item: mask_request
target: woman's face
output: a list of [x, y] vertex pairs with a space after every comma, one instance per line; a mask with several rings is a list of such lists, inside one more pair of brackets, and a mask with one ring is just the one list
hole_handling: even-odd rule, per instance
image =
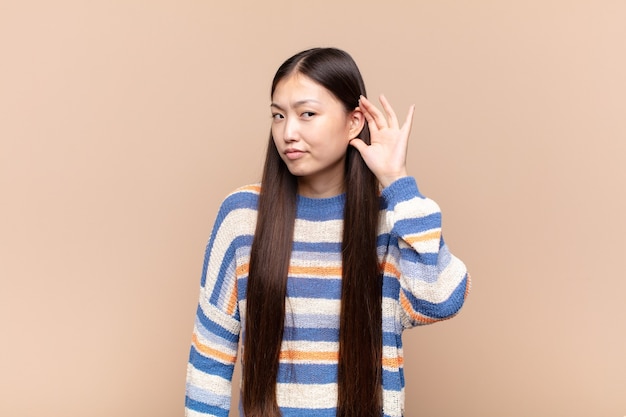
[[281, 80], [276, 86], [272, 98], [271, 108], [272, 112], [272, 136], [279, 153], [291, 173], [298, 178], [298, 192], [302, 195], [312, 197], [326, 197], [339, 194], [343, 191], [345, 156], [350, 141], [360, 133], [364, 121], [362, 113], [358, 110], [347, 112], [343, 104], [325, 88], [311, 79], [299, 73], [294, 73]]

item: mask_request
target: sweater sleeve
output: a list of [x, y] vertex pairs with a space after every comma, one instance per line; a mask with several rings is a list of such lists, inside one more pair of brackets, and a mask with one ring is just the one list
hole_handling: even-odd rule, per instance
[[200, 295], [196, 315], [187, 370], [185, 408], [185, 417], [212, 416], [228, 416], [231, 399], [231, 381], [236, 360], [241, 325], [237, 303], [236, 254], [237, 240], [235, 232], [237, 224], [237, 211], [232, 202], [233, 197], [229, 196], [221, 206], [206, 250], [201, 278]]
[[387, 250], [384, 262], [385, 276], [394, 275], [399, 281], [399, 301], [402, 325], [406, 328], [427, 324], [451, 318], [460, 310], [470, 289], [470, 277], [463, 262], [451, 254], [443, 239], [441, 229], [441, 214], [438, 204], [420, 194], [414, 177], [403, 177], [382, 190], [384, 228], [389, 231]]

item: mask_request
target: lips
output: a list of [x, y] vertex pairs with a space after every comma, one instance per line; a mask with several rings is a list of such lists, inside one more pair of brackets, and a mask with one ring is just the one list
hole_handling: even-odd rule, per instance
[[298, 149], [294, 149], [290, 148], [291, 149], [286, 149], [284, 152], [285, 156], [290, 160], [294, 160], [298, 159], [304, 155], [306, 153], [303, 151]]

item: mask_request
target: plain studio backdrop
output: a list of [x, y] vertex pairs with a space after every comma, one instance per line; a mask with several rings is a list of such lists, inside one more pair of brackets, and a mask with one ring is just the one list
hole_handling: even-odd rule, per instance
[[410, 104], [417, 104], [409, 151], [409, 169], [424, 193], [439, 202], [443, 211], [444, 235], [453, 252], [466, 262], [474, 278], [472, 293], [460, 315], [450, 321], [405, 332], [407, 416], [439, 417], [626, 416], [625, 188], [626, 124], [626, 2], [616, 1], [286, 1], [4, 1], [0, 3], [0, 416], [182, 416], [186, 368], [204, 251], [218, 206], [227, 193], [244, 184], [258, 181], [270, 124], [269, 91], [271, 78], [283, 59], [312, 46], [337, 46], [350, 52], [360, 66], [372, 99], [384, 92], [403, 119]]

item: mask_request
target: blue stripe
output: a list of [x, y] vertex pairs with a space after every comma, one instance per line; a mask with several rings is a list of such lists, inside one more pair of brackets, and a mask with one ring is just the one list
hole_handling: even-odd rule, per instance
[[393, 233], [399, 236], [406, 236], [412, 234], [420, 233], [441, 228], [441, 212], [438, 212], [417, 218], [405, 219], [399, 220], [394, 223], [393, 229]]
[[185, 401], [185, 407], [191, 410], [203, 413], [214, 416], [221, 417], [228, 417], [229, 411], [221, 408], [196, 401], [186, 396]]
[[312, 221], [318, 221], [339, 220], [343, 219], [343, 215], [345, 200], [345, 194], [340, 195], [328, 198], [309, 198], [298, 195], [296, 203], [297, 205], [296, 217], [301, 220]]
[[218, 395], [208, 390], [204, 387], [195, 386], [190, 383], [186, 384], [186, 391], [187, 397], [191, 400], [210, 405], [222, 408], [225, 407], [229, 407], [231, 397], [230, 393], [227, 395]]
[[398, 300], [398, 297], [400, 289], [400, 284], [399, 280], [395, 277], [391, 277], [387, 275], [383, 275], [383, 279], [382, 294], [383, 297], [391, 299], [395, 301]]
[[281, 408], [282, 417], [336, 417], [336, 409], [334, 406], [333, 408], [315, 409], [289, 408]]
[[[234, 271], [236, 252], [239, 248], [252, 245], [252, 235], [242, 235], [235, 238], [228, 247], [220, 264], [220, 268], [218, 272], [210, 299], [211, 304], [217, 305], [220, 298], [220, 294], [226, 278], [230, 278], [235, 275], [226, 274], [228, 270]], [[203, 267], [202, 278], [202, 285], [205, 285], [208, 263], [208, 256], [205, 260], [205, 266]]]
[[400, 335], [392, 331], [383, 331], [383, 339], [382, 337], [383, 346], [396, 348], [401, 349], [402, 347], [402, 340]]
[[440, 303], [432, 303], [425, 300], [419, 299], [409, 292], [403, 291], [412, 306], [414, 310], [429, 317], [437, 319], [444, 319], [452, 316], [459, 311], [464, 301], [464, 297], [467, 283], [467, 273], [464, 278], [448, 298], [448, 299]]
[[[338, 319], [333, 316], [336, 327], [300, 327], [286, 326], [284, 330], [283, 341], [299, 341], [322, 342], [336, 342], [339, 340]], [[383, 327], [385, 327], [383, 334], [383, 346], [402, 348], [402, 342], [401, 337], [394, 332], [398, 327], [395, 323], [395, 317], [391, 317], [387, 320], [383, 318]]]
[[400, 250], [402, 260], [410, 263], [427, 265], [430, 266], [436, 266], [441, 254], [435, 253], [417, 253], [414, 249], [410, 248], [404, 248]]
[[196, 349], [194, 345], [191, 348], [189, 362], [197, 369], [208, 374], [218, 376], [227, 380], [231, 380], [234, 368], [234, 364], [227, 364], [205, 356]]
[[322, 364], [280, 363], [278, 371], [277, 380], [279, 383], [300, 384], [333, 384], [337, 382], [337, 364]]
[[404, 177], [391, 184], [382, 191], [381, 198], [381, 209], [386, 210], [393, 210], [397, 204], [415, 197], [424, 198], [420, 193], [416, 182], [413, 177]]
[[245, 277], [238, 278], [237, 282], [238, 300], [242, 300], [246, 299], [247, 291], [247, 276], [243, 276]]
[[[400, 253], [400, 257], [414, 263], [421, 263], [427, 265], [436, 265], [438, 257], [437, 253], [418, 253], [411, 247], [404, 247], [400, 250], [397, 236], [391, 236], [388, 234], [380, 234], [377, 240], [377, 251], [379, 258], [386, 255], [394, 258], [398, 258], [398, 250]], [[439, 246], [441, 248], [444, 244], [441, 238]]]
[[445, 266], [416, 264], [401, 262], [400, 267], [403, 273], [403, 280], [406, 282], [417, 281], [429, 283], [434, 283], [438, 281], [440, 272]]
[[230, 342], [237, 343], [238, 341], [238, 334], [231, 332], [205, 315], [200, 305], [198, 305], [197, 311], [196, 315], [199, 322], [207, 331]]
[[321, 279], [319, 278], [309, 278], [293, 277], [289, 276], [287, 283], [287, 296], [291, 298], [309, 298], [318, 299], [339, 300], [341, 297], [341, 277]]
[[232, 211], [239, 209], [249, 209], [256, 210], [258, 203], [258, 196], [256, 193], [247, 191], [240, 191], [232, 194], [223, 201], [218, 211], [209, 241], [206, 248], [202, 273], [201, 285], [205, 286], [207, 263], [208, 265], [209, 255], [212, 251], [217, 231], [221, 228], [223, 222]]
[[288, 327], [286, 326], [284, 330], [284, 334], [283, 341], [301, 341], [324, 342], [337, 342], [339, 337], [338, 327], [333, 328], [329, 327], [319, 327], [315, 328], [311, 327]]
[[340, 255], [342, 246], [341, 242], [310, 242], [294, 241], [292, 252], [310, 252], [327, 253], [336, 254]]
[[384, 389], [390, 391], [400, 391], [403, 387], [403, 379], [398, 371], [391, 371], [383, 369], [382, 372], [382, 380]]
[[220, 212], [222, 212], [226, 214], [234, 210], [241, 209], [250, 209], [257, 210], [258, 204], [258, 195], [256, 191], [248, 190], [237, 190], [225, 198], [221, 206]]
[[381, 234], [377, 236], [376, 244], [379, 252], [379, 255], [385, 254], [390, 242], [390, 234], [388, 233], [381, 233]]
[[[199, 319], [196, 317], [196, 326], [197, 332], [202, 338], [210, 340], [214, 344], [225, 348], [228, 350], [237, 350], [237, 341], [229, 340], [225, 339], [221, 337], [216, 337], [215, 338], [216, 334], [211, 332], [203, 326]], [[227, 334], [231, 334], [230, 332]]]

